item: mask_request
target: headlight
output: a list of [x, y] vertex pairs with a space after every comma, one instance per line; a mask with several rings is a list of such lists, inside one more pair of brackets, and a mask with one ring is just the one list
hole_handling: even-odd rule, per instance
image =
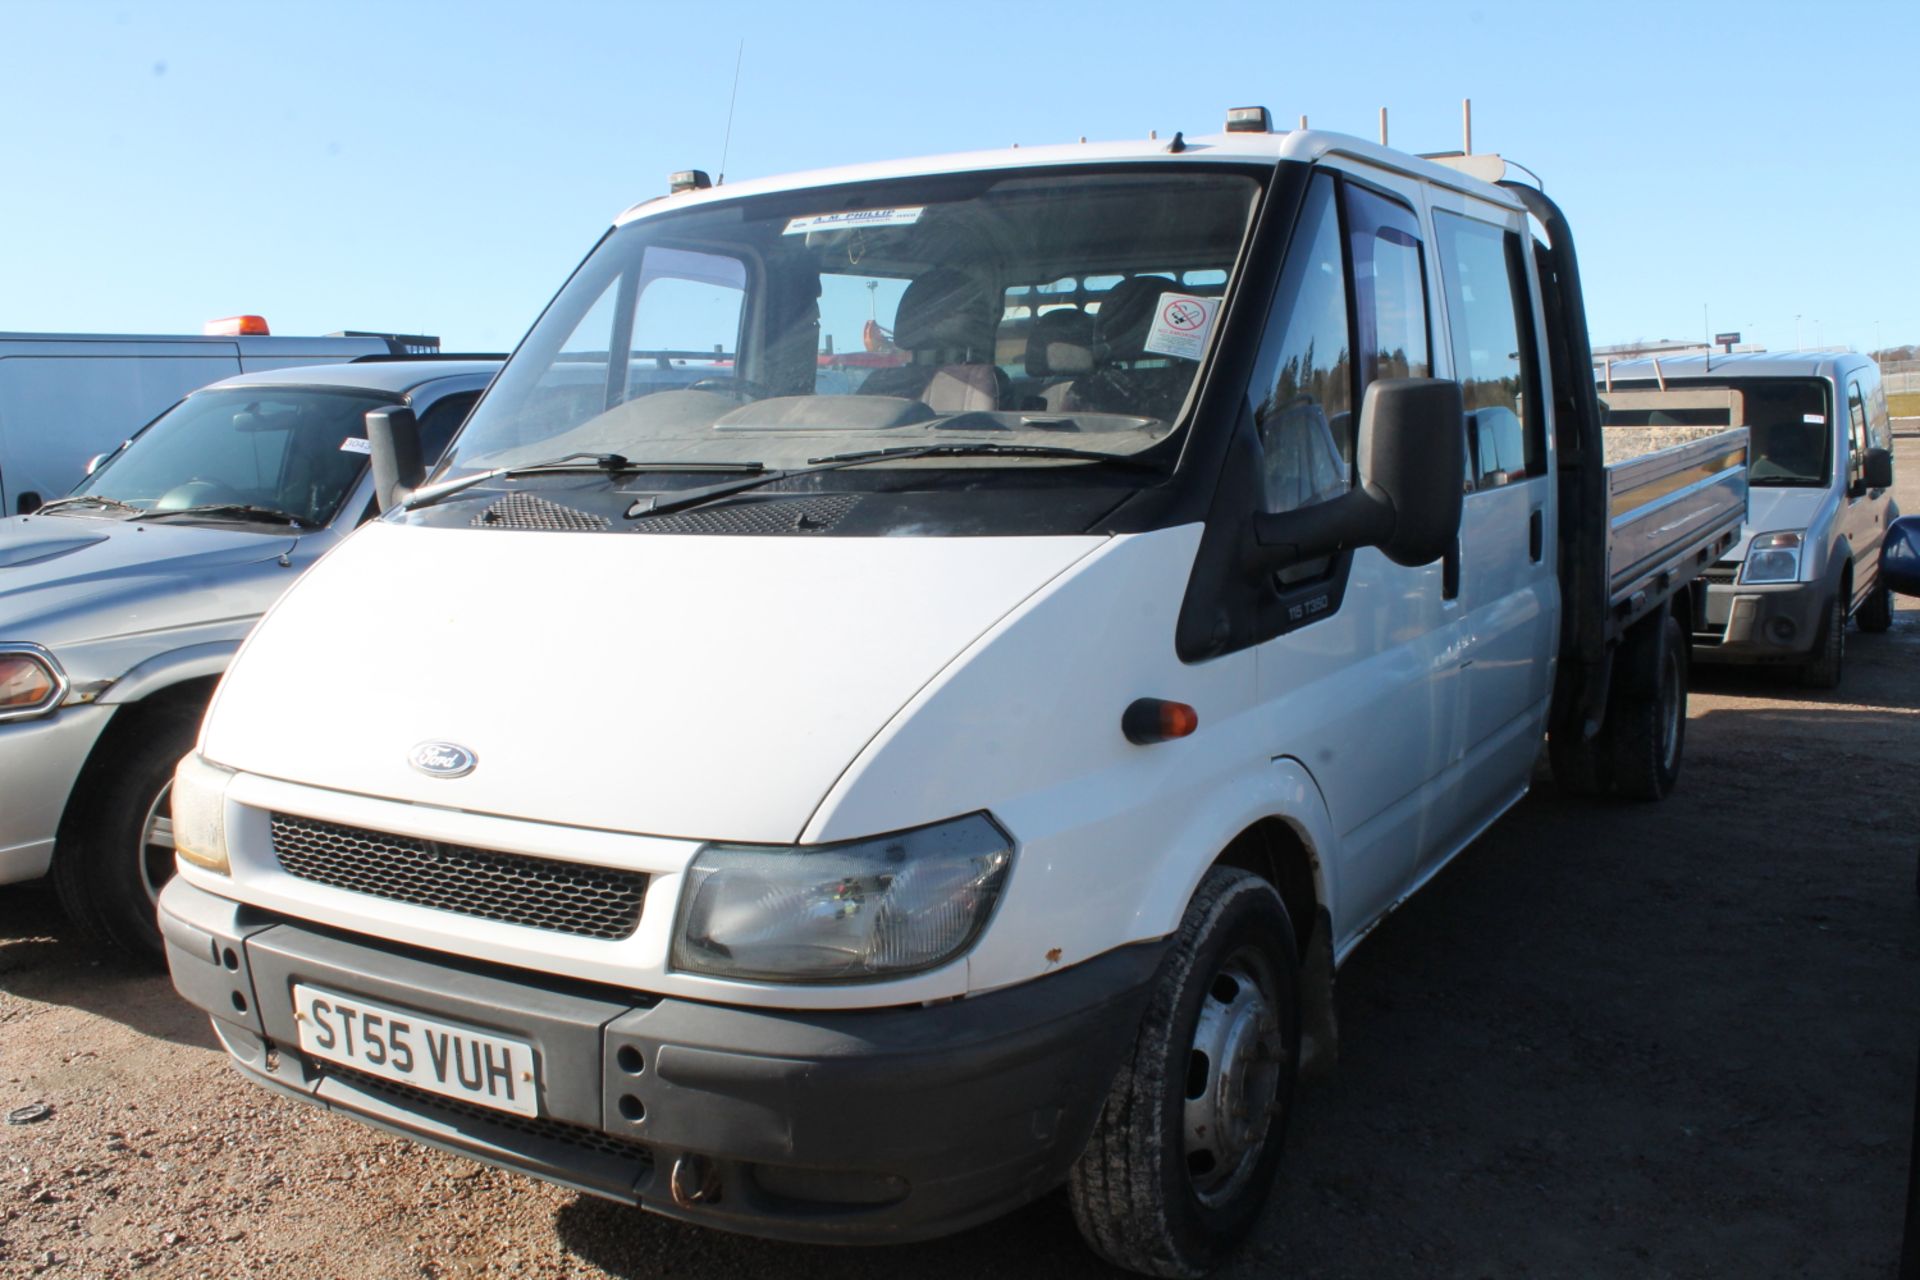
[[1793, 582], [1798, 579], [1803, 534], [1796, 532], [1777, 532], [1755, 536], [1750, 544], [1740, 580], [1747, 583]]
[[672, 951], [672, 967], [684, 971], [773, 982], [858, 982], [924, 971], [946, 963], [970, 947], [986, 923], [1004, 883], [1012, 856], [1012, 841], [983, 813], [873, 839], [816, 847], [706, 845], [688, 869]]
[[230, 874], [230, 868], [224, 826], [224, 795], [234, 771], [211, 763], [196, 753], [185, 756], [177, 767], [171, 797], [173, 831], [177, 857], [195, 867], [221, 874]]
[[67, 693], [68, 685], [64, 672], [49, 652], [40, 646], [22, 643], [0, 643], [0, 721], [28, 718], [46, 713], [59, 705]]

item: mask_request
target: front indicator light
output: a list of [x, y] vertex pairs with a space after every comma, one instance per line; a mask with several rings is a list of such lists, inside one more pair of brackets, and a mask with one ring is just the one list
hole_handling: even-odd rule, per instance
[[65, 676], [49, 653], [36, 645], [0, 645], [0, 720], [20, 719], [43, 714], [54, 709], [64, 698], [67, 688]]
[[222, 875], [231, 874], [224, 826], [226, 789], [234, 772], [212, 763], [197, 754], [189, 754], [177, 766], [171, 797], [173, 831], [177, 858], [186, 864]]
[[688, 869], [672, 951], [672, 967], [683, 972], [778, 983], [875, 981], [937, 968], [967, 951], [982, 932], [1001, 891], [1012, 859], [1012, 841], [983, 813], [881, 837], [814, 847], [776, 847], [710, 844], [701, 849]]

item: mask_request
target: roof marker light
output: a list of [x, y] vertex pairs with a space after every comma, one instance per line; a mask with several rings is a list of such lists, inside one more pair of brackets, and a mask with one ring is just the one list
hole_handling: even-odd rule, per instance
[[237, 315], [207, 321], [203, 326], [203, 336], [270, 336], [269, 325], [264, 317], [257, 315]]
[[1271, 114], [1266, 106], [1246, 106], [1233, 108], [1227, 112], [1225, 130], [1230, 133], [1237, 132], [1270, 133], [1272, 129]]
[[1121, 728], [1127, 739], [1137, 745], [1147, 745], [1191, 735], [1198, 727], [1197, 710], [1188, 704], [1153, 698], [1139, 698], [1130, 704], [1123, 714]]
[[676, 194], [688, 190], [698, 190], [711, 188], [712, 184], [710, 177], [705, 171], [694, 169], [672, 173], [669, 180], [670, 193]]

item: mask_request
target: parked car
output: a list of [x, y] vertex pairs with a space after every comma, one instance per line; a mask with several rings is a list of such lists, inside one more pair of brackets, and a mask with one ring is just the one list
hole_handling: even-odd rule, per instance
[[[1657, 799], [1680, 772], [1693, 579], [1734, 545], [1746, 502], [1740, 429], [1606, 470], [1570, 226], [1538, 190], [1341, 136], [1254, 129], [1199, 139], [1009, 150], [682, 191], [623, 214], [531, 330], [429, 482], [410, 465], [403, 419], [373, 439], [393, 504], [284, 596], [228, 672], [172, 794], [181, 872], [160, 898], [172, 976], [253, 1081], [444, 1147], [693, 1222], [798, 1241], [909, 1241], [976, 1225], [1065, 1183], [1091, 1247], [1123, 1267], [1189, 1276], [1221, 1260], [1259, 1213], [1273, 1179], [1297, 1071], [1330, 1061], [1334, 965], [1527, 790], [1545, 732], [1570, 785]], [[821, 335], [872, 322], [908, 357], [846, 388], [820, 379]], [[651, 352], [719, 345], [731, 368], [697, 384], [645, 392]], [[1038, 284], [1084, 311], [1085, 322], [1011, 323]]]
[[226, 379], [187, 397], [116, 451], [68, 496], [48, 503], [32, 516], [0, 519], [0, 885], [51, 874], [62, 903], [93, 936], [131, 952], [160, 954], [154, 904], [174, 862], [168, 800], [173, 766], [190, 747], [212, 688], [255, 621], [296, 577], [374, 511], [363, 416], [372, 408], [405, 404], [417, 414], [424, 446], [436, 456], [498, 366], [480, 362], [407, 360], [293, 368]]
[[67, 492], [82, 476], [89, 459], [112, 450], [191, 390], [242, 373], [342, 361], [369, 354], [433, 354], [440, 348], [436, 337], [348, 331], [322, 336], [272, 336], [260, 316], [242, 316], [208, 323], [206, 335], [121, 335], [0, 332], [0, 515], [30, 513], [44, 500]]
[[1710, 430], [1745, 424], [1751, 439], [1751, 513], [1738, 545], [1705, 572], [1705, 608], [1694, 618], [1693, 653], [1700, 662], [1791, 664], [1810, 687], [1835, 688], [1842, 680], [1848, 619], [1870, 633], [1891, 626], [1891, 600], [1879, 570], [1882, 539], [1899, 512], [1894, 500], [1891, 426], [1877, 363], [1854, 353], [1741, 353], [1615, 362], [1603, 394], [1609, 425]]

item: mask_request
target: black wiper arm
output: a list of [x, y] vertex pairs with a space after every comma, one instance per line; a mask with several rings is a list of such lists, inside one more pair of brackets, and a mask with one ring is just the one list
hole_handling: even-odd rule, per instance
[[276, 508], [258, 505], [229, 503], [225, 504], [208, 504], [179, 508], [160, 509], [143, 512], [143, 518], [148, 520], [178, 516], [226, 516], [284, 523], [297, 528], [313, 527], [307, 520]]
[[430, 505], [444, 498], [494, 479], [530, 474], [594, 471], [616, 474], [645, 471], [704, 471], [760, 473], [767, 469], [758, 461], [632, 461], [616, 453], [578, 452], [538, 462], [495, 468], [415, 491], [401, 506], [401, 510], [411, 510]]
[[740, 480], [699, 487], [664, 497], [636, 501], [625, 513], [629, 519], [666, 514], [798, 476], [856, 466], [872, 462], [936, 456], [971, 456], [976, 455], [1056, 458], [1121, 465], [1133, 469], [1158, 471], [1157, 465], [1125, 454], [1113, 454], [1042, 445], [1017, 445], [992, 442], [908, 446], [853, 452], [810, 459], [806, 466], [766, 472]]
[[143, 510], [133, 504], [117, 499], [95, 494], [81, 494], [62, 497], [42, 504], [33, 514], [37, 514], [62, 507], [69, 504], [91, 504], [113, 509], [136, 512]]

